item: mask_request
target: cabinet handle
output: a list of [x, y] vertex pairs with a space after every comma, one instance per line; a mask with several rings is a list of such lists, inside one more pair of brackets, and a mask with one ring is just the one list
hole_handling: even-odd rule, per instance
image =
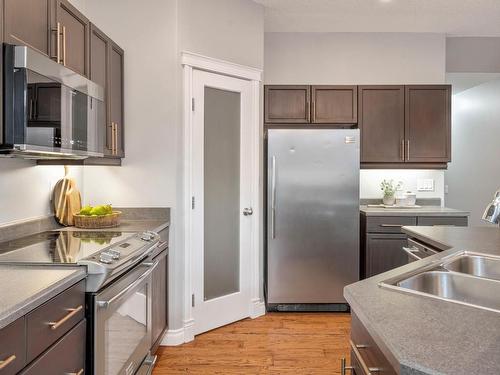
[[407, 145], [406, 149], [407, 155], [407, 161], [410, 161], [410, 140], [407, 140]]
[[5, 368], [10, 364], [16, 359], [16, 355], [10, 355], [7, 359], [3, 360], [0, 361], [0, 370], [4, 369]]
[[118, 123], [115, 123], [115, 153], [117, 156], [118, 152]]
[[311, 103], [312, 120], [312, 122], [315, 122], [316, 120], [315, 102], [315, 101], [314, 99]]
[[53, 32], [56, 32], [56, 56], [51, 56], [52, 59], [55, 59], [56, 62], [60, 64], [61, 41], [60, 43], [61, 27], [61, 26], [60, 22], [57, 22], [57, 25], [55, 29], [52, 29]]
[[66, 373], [66, 375], [82, 375], [84, 374], [84, 370], [83, 368], [81, 369], [77, 372]]
[[[365, 375], [370, 375], [373, 373], [378, 373], [382, 371], [382, 369], [381, 368], [373, 367], [368, 367], [364, 360], [363, 359], [360, 352], [359, 353], [359, 349], [363, 348], [367, 348], [367, 346], [365, 345], [356, 345], [351, 341], [353, 340], [349, 340], [351, 348], [357, 360], [361, 366]], [[352, 369], [352, 365], [351, 368], [349, 369]]]
[[114, 122], [111, 122], [111, 152], [113, 156], [115, 153], [115, 139], [114, 134], [115, 130], [115, 126]]
[[346, 375], [346, 370], [354, 371], [354, 367], [352, 366], [346, 366], [346, 358], [344, 357], [342, 358], [341, 359], [341, 375]]
[[405, 161], [404, 144], [404, 139], [401, 139], [400, 146], [400, 157], [402, 161]]
[[62, 26], [62, 40], [63, 50], [62, 63], [65, 67], [66, 65], [66, 27], [64, 26]]
[[380, 227], [392, 227], [399, 228], [403, 227], [403, 225], [395, 224], [380, 224]]
[[402, 249], [407, 255], [413, 259], [417, 260], [421, 260], [422, 258], [416, 254], [419, 252], [419, 251], [420, 250], [414, 247], [411, 248], [403, 246]]
[[77, 314], [83, 309], [82, 305], [77, 306], [79, 307], [68, 309], [69, 313], [61, 319], [59, 321], [53, 322], [49, 322], [48, 324], [52, 330], [56, 330], [58, 328], [67, 321], [73, 317]]

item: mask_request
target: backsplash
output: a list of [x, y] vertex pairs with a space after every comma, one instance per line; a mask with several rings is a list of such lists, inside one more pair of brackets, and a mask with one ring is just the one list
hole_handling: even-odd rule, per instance
[[[392, 179], [396, 182], [403, 181], [403, 191], [411, 191], [416, 193], [418, 198], [439, 198], [444, 206], [444, 171], [436, 170], [360, 170], [360, 199], [382, 198], [382, 193], [380, 189], [380, 184], [383, 179]], [[418, 180], [425, 180], [431, 179], [435, 182], [433, 191], [417, 191]]]
[[[28, 219], [43, 217], [51, 213], [50, 199], [51, 193], [51, 189], [57, 180], [64, 176], [64, 170], [63, 166], [38, 166], [32, 161], [17, 159], [0, 159], [0, 194], [1, 198], [0, 213], [0, 225]], [[74, 166], [69, 168], [69, 175], [76, 179], [78, 187], [82, 190], [83, 186], [83, 167], [76, 167]]]

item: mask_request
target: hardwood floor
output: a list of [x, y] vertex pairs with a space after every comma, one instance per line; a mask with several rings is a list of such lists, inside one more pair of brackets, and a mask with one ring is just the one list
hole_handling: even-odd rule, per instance
[[175, 347], [161, 347], [158, 351], [158, 360], [153, 375], [176, 374], [292, 374], [296, 375], [309, 374], [340, 374], [340, 358], [349, 356], [350, 315], [343, 313], [269, 313], [264, 316], [253, 320], [247, 319], [197, 336], [193, 342]]

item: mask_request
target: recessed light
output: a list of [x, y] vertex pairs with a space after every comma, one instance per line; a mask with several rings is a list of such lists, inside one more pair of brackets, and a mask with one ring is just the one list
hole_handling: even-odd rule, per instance
[[388, 3], [392, 2], [392, 0], [378, 0], [382, 3]]

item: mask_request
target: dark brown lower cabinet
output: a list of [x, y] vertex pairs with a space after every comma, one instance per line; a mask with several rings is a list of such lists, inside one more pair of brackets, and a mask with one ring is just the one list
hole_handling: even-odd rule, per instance
[[155, 352], [161, 341], [168, 326], [168, 248], [166, 247], [152, 260], [159, 263], [152, 274], [152, 299], [153, 303], [152, 308], [152, 334], [151, 351]]
[[85, 370], [85, 350], [86, 328], [86, 321], [82, 320], [54, 345], [43, 354], [26, 369], [22, 373], [22, 375], [43, 375], [66, 374], [74, 374], [83, 375]]
[[399, 267], [408, 263], [408, 257], [405, 252], [402, 251], [402, 247], [407, 245], [407, 236], [404, 234], [367, 234], [366, 239], [366, 277], [370, 277], [383, 272]]
[[[354, 310], [351, 315], [351, 358], [352, 374], [361, 375], [368, 375], [371, 373], [375, 373], [378, 375], [396, 375], [396, 371], [382, 352], [366, 329], [356, 315]], [[377, 371], [372, 370], [377, 368]]]
[[21, 374], [25, 375], [84, 374], [85, 368], [86, 333], [86, 322], [84, 318], [85, 304], [85, 280], [82, 280], [4, 328], [0, 329], [0, 375], [8, 375]]

